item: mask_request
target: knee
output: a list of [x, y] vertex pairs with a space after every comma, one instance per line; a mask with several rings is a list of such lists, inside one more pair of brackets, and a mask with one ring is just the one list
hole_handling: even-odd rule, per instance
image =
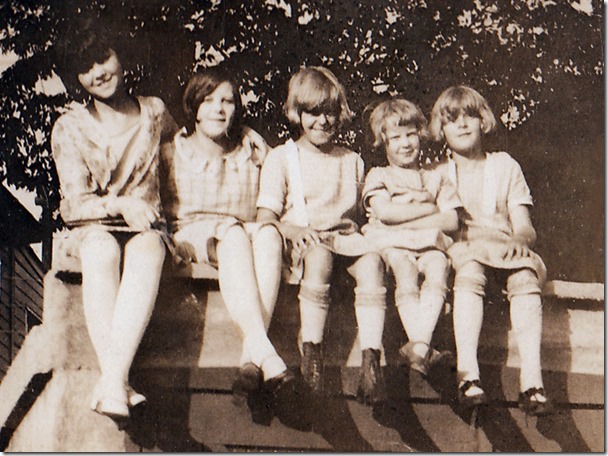
[[333, 253], [321, 246], [316, 246], [309, 249], [304, 258], [304, 273], [303, 280], [311, 284], [325, 284], [329, 282], [333, 269]]
[[106, 231], [99, 230], [88, 233], [82, 241], [80, 247], [80, 253], [82, 260], [86, 262], [93, 261], [99, 264], [114, 264], [119, 262], [121, 257], [121, 251], [119, 243], [113, 235]]
[[[447, 289], [447, 282], [449, 271], [449, 261], [444, 255], [433, 258], [433, 261], [428, 264], [424, 272], [424, 281], [421, 288], [427, 292], [434, 292], [445, 296]], [[477, 277], [476, 282], [479, 282], [479, 277]]]
[[536, 273], [531, 269], [525, 268], [512, 273], [507, 280], [507, 295], [509, 300], [515, 296], [529, 295], [536, 294], [540, 295], [541, 291], [540, 282]]
[[244, 228], [240, 225], [236, 224], [231, 226], [227, 229], [223, 238], [222, 242], [234, 244], [235, 243], [250, 243], [249, 237]]
[[383, 287], [385, 282], [385, 267], [381, 256], [377, 253], [368, 253], [358, 259], [352, 270], [352, 274], [359, 288], [376, 287]]
[[149, 231], [147, 232], [143, 232], [136, 235], [128, 241], [125, 247], [125, 255], [134, 256], [141, 258], [146, 258], [146, 261], [163, 263], [162, 262], [165, 256], [165, 244], [159, 232]]
[[273, 225], [265, 225], [258, 230], [253, 239], [253, 242], [256, 248], [261, 248], [266, 251], [273, 252], [282, 252], [282, 248], [283, 244], [282, 238], [277, 228]]
[[476, 263], [472, 262], [462, 267], [456, 274], [454, 281], [454, 292], [462, 291], [471, 292], [479, 296], [485, 296], [486, 279], [483, 268]]

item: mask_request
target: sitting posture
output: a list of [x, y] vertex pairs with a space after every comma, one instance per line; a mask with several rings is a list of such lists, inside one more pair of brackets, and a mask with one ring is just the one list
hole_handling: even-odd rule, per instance
[[323, 370], [323, 357], [322, 342], [330, 302], [329, 294], [336, 257], [340, 256], [345, 263], [348, 273], [355, 278], [355, 312], [358, 325], [358, 336], [363, 355], [359, 397], [365, 403], [384, 400], [385, 392], [380, 363], [385, 310], [384, 264], [377, 253], [367, 253], [357, 223], [361, 189], [364, 173], [364, 162], [356, 153], [334, 144], [333, 140], [341, 124], [351, 116], [343, 87], [328, 69], [321, 67], [309, 67], [302, 69], [291, 78], [285, 109], [288, 119], [297, 131], [298, 138], [270, 151], [262, 170], [258, 203], [258, 220], [279, 220], [279, 228], [286, 242], [292, 268], [292, 282], [300, 282], [299, 299], [301, 323], [300, 341], [302, 354], [301, 371], [306, 382], [315, 393], [322, 392]]
[[447, 250], [456, 272], [454, 288], [454, 328], [456, 343], [459, 386], [458, 399], [466, 405], [484, 404], [487, 400], [481, 385], [477, 355], [478, 342], [483, 318], [483, 300], [487, 278], [501, 278], [505, 280], [510, 309], [511, 324], [517, 340], [521, 362], [519, 406], [527, 414], [542, 415], [550, 412], [552, 408], [543, 388], [540, 354], [542, 322], [541, 287], [546, 276], [545, 266], [540, 257], [530, 249], [537, 238], [528, 213], [533, 199], [519, 164], [505, 152], [485, 153], [482, 147], [482, 137], [495, 127], [495, 119], [486, 100], [474, 89], [464, 86], [449, 88], [440, 95], [433, 108], [430, 128], [434, 139], [446, 141], [451, 156], [442, 169], [456, 186], [465, 210], [464, 224], [457, 236], [457, 241]]
[[129, 370], [151, 315], [156, 298], [168, 239], [160, 212], [161, 207], [158, 186], [159, 147], [161, 142], [172, 137], [177, 127], [161, 100], [153, 97], [131, 97], [125, 90], [121, 64], [115, 48], [118, 43], [111, 43], [102, 35], [89, 28], [83, 28], [71, 42], [59, 66], [63, 68], [62, 77], [69, 91], [82, 93], [85, 97], [85, 105], [77, 104], [57, 120], [53, 129], [51, 143], [62, 194], [61, 216], [71, 231], [66, 244], [67, 254], [79, 257], [81, 262], [84, 313], [88, 330], [101, 369], [101, 377], [94, 390], [91, 406], [96, 412], [118, 419], [129, 418], [129, 408], [145, 401], [145, 397], [133, 390], [128, 383]]
[[[383, 102], [374, 108], [370, 116], [370, 125], [375, 139], [374, 146], [385, 148], [388, 166], [372, 168], [366, 178], [363, 193], [363, 203], [369, 214], [369, 223], [362, 228], [364, 235], [385, 247], [381, 251], [386, 264], [392, 271], [396, 282], [395, 300], [400, 318], [409, 340], [401, 349], [400, 353], [411, 368], [425, 375], [433, 365], [450, 352], [441, 353], [431, 348], [432, 336], [444, 303], [450, 264], [444, 252], [453, 241], [443, 233], [456, 231], [458, 227], [458, 211], [462, 206], [453, 185], [437, 170], [421, 168], [419, 159], [421, 142], [428, 134], [426, 118], [415, 104], [403, 99], [392, 99]], [[424, 282], [419, 286], [419, 274], [424, 274]]]
[[221, 294], [231, 317], [238, 326], [243, 336], [242, 366], [233, 385], [234, 400], [242, 404], [251, 392], [264, 388], [276, 394], [294, 378], [268, 338], [267, 331], [276, 301], [281, 274], [282, 254], [282, 242], [280, 234], [272, 223], [255, 223], [259, 175], [264, 156], [243, 137], [240, 124], [242, 109], [237, 83], [223, 69], [213, 68], [192, 76], [185, 90], [182, 102], [188, 123], [162, 151], [162, 171], [161, 175], [163, 203], [180, 256], [190, 261], [206, 263], [217, 267]]

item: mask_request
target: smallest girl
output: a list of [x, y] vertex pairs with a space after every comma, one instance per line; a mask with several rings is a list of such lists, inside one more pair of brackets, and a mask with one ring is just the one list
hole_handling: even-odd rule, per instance
[[380, 360], [385, 311], [384, 265], [378, 253], [366, 253], [365, 240], [358, 231], [357, 223], [361, 189], [364, 175], [364, 165], [360, 155], [334, 143], [338, 128], [352, 116], [343, 87], [332, 72], [323, 67], [305, 67], [291, 78], [284, 108], [289, 121], [296, 130], [298, 137], [270, 151], [262, 170], [258, 203], [260, 220], [276, 220], [291, 254], [295, 283], [300, 283], [299, 297], [302, 348], [301, 371], [306, 382], [316, 394], [322, 391], [323, 369], [323, 356], [322, 343], [329, 306], [329, 293], [335, 263], [338, 257], [346, 264], [347, 272], [355, 278], [355, 312], [363, 359], [358, 398], [366, 404], [383, 401], [385, 393]]
[[[374, 138], [374, 146], [385, 148], [388, 166], [373, 168], [367, 175], [363, 192], [363, 203], [369, 215], [369, 223], [361, 229], [366, 237], [384, 246], [381, 253], [388, 267], [392, 270], [396, 282], [395, 301], [400, 318], [409, 340], [401, 349], [400, 353], [411, 368], [426, 376], [433, 364], [448, 356], [449, 352], [440, 352], [430, 347], [433, 333], [445, 301], [446, 284], [450, 268], [450, 263], [444, 252], [453, 241], [444, 233], [455, 232], [458, 227], [458, 212], [462, 206], [452, 183], [439, 171], [431, 167], [421, 168], [419, 159], [421, 144], [428, 136], [427, 121], [419, 108], [408, 100], [395, 98], [380, 103], [371, 112], [370, 125]], [[419, 274], [424, 274], [424, 282], [419, 286]]]
[[505, 152], [485, 153], [482, 143], [483, 136], [494, 129], [496, 121], [485, 98], [472, 88], [465, 86], [450, 87], [440, 95], [433, 108], [430, 129], [434, 139], [446, 141], [450, 157], [443, 169], [456, 186], [465, 210], [464, 223], [455, 243], [448, 250], [456, 273], [454, 288], [454, 326], [457, 354], [457, 367], [459, 383], [458, 400], [465, 405], [477, 405], [487, 402], [480, 380], [477, 351], [483, 316], [483, 301], [487, 279], [505, 279], [510, 309], [511, 324], [516, 336], [521, 360], [519, 406], [526, 414], [539, 416], [550, 413], [552, 408], [543, 388], [540, 353], [542, 322], [541, 288], [546, 276], [546, 268], [540, 257], [531, 250], [537, 236], [531, 222], [529, 209], [532, 204], [531, 194], [519, 164]]

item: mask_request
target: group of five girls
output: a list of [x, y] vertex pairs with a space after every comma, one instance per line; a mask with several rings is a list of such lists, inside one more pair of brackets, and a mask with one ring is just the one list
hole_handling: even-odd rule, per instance
[[[332, 273], [338, 259], [355, 281], [355, 309], [362, 360], [358, 397], [367, 404], [382, 401], [386, 396], [380, 363], [386, 303], [386, 276], [395, 277], [395, 303], [409, 341], [399, 351], [407, 365], [424, 375], [447, 354], [431, 348], [432, 335], [444, 304], [450, 265], [454, 267], [454, 328], [457, 352], [458, 400], [468, 406], [487, 402], [480, 380], [477, 356], [486, 278], [502, 275], [506, 280], [512, 322], [521, 355], [519, 406], [528, 414], [539, 415], [551, 411], [541, 378], [540, 351], [542, 314], [539, 290], [546, 273], [541, 259], [530, 249], [536, 238], [529, 216], [530, 192], [518, 164], [506, 153], [484, 153], [482, 137], [494, 128], [495, 120], [485, 99], [471, 87], [452, 87], [441, 94], [434, 107], [429, 125], [418, 107], [404, 99], [392, 99], [376, 105], [369, 118], [375, 146], [384, 150], [389, 165], [365, 172], [361, 156], [334, 143], [340, 127], [352, 117], [344, 89], [332, 72], [322, 67], [301, 68], [291, 79], [284, 111], [296, 135], [267, 154], [264, 139], [243, 125], [238, 83], [227, 72], [213, 67], [192, 76], [182, 97], [186, 124], [180, 131], [159, 98], [127, 95], [120, 61], [112, 45], [92, 32], [64, 62], [88, 100], [59, 117], [52, 132], [52, 148], [62, 191], [61, 215], [71, 231], [68, 250], [82, 260], [84, 317], [102, 371], [91, 400], [91, 409], [116, 419], [128, 418], [130, 408], [146, 400], [128, 384], [129, 370], [155, 303], [166, 249], [179, 261], [205, 262], [218, 268], [219, 286], [228, 311], [243, 335], [241, 367], [233, 383], [234, 399], [240, 402], [261, 388], [277, 394], [293, 384], [295, 377], [266, 336], [284, 270], [290, 283], [299, 284], [300, 333], [301, 377], [315, 394], [323, 390], [323, 337], [329, 308]], [[447, 144], [449, 160], [435, 166], [420, 166], [420, 147], [428, 135]]]

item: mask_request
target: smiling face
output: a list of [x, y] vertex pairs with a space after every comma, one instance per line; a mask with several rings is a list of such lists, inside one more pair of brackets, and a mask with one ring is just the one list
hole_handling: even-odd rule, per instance
[[122, 88], [123, 82], [123, 70], [117, 55], [112, 49], [106, 60], [100, 63], [96, 62], [86, 72], [78, 74], [78, 80], [84, 89], [93, 97], [97, 99], [104, 100], [111, 98]]
[[330, 142], [335, 134], [338, 123], [338, 113], [332, 112], [311, 112], [303, 111], [300, 115], [300, 120], [302, 132], [302, 137], [316, 147], [320, 147]]
[[403, 126], [396, 125], [386, 127], [384, 134], [384, 139], [386, 150], [387, 159], [390, 165], [403, 168], [413, 168], [418, 166], [418, 159], [420, 151], [420, 138], [418, 130], [416, 126], [411, 124]]
[[448, 118], [443, 124], [442, 130], [446, 141], [448, 145], [454, 152], [467, 156], [477, 153], [481, 150], [482, 126], [482, 121], [479, 117], [460, 112], [457, 117]]
[[196, 119], [196, 130], [211, 139], [218, 139], [226, 136], [235, 117], [236, 105], [233, 88], [231, 82], [223, 82], [212, 92], [203, 99], [198, 108]]

